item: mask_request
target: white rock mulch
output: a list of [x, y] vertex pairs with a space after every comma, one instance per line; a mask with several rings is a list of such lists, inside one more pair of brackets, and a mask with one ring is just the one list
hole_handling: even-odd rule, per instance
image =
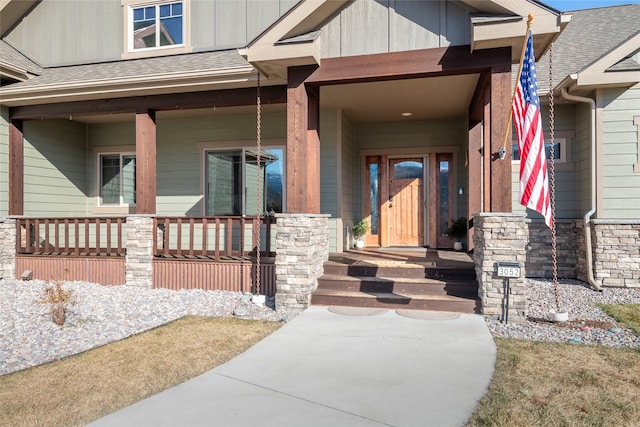
[[82, 352], [159, 326], [187, 315], [226, 317], [236, 315], [243, 318], [277, 321], [286, 320], [273, 310], [273, 298], [268, 298], [266, 306], [260, 307], [252, 303], [242, 293], [222, 291], [147, 289], [129, 286], [104, 286], [90, 283], [74, 282], [64, 282], [63, 288], [72, 292], [72, 302], [69, 306], [66, 323], [58, 327], [51, 319], [51, 308], [49, 304], [38, 303], [44, 296], [44, 289], [52, 284], [42, 281], [0, 280], [0, 375], [9, 373]]
[[594, 291], [584, 283], [576, 280], [559, 280], [558, 291], [560, 305], [566, 307], [569, 313], [569, 321], [561, 323], [550, 323], [549, 310], [556, 308], [554, 288], [552, 281], [548, 280], [527, 279], [527, 296], [528, 320], [522, 324], [512, 323], [506, 324], [493, 320], [486, 320], [489, 328], [494, 336], [528, 340], [560, 342], [618, 347], [640, 347], [640, 339], [629, 330], [616, 324], [615, 320], [595, 305], [599, 304], [640, 304], [640, 288], [604, 288], [602, 292]]

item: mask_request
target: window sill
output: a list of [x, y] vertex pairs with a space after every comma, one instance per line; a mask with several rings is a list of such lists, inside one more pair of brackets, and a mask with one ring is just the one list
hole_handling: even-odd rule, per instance
[[190, 53], [193, 51], [193, 48], [189, 46], [178, 46], [176, 47], [152, 48], [139, 51], [132, 51], [123, 53], [121, 57], [122, 60], [148, 58], [181, 54]]

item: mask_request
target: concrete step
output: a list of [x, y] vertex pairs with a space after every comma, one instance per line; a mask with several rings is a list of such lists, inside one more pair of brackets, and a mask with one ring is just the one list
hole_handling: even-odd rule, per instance
[[447, 295], [465, 298], [476, 298], [478, 293], [477, 283], [474, 281], [451, 280], [443, 281], [443, 280], [388, 277], [349, 276], [325, 274], [318, 279], [318, 289], [340, 291], [376, 293], [410, 293], [416, 295]]
[[396, 309], [408, 309], [442, 311], [465, 313], [476, 313], [477, 299], [468, 299], [445, 295], [431, 295], [417, 294], [406, 292], [402, 293], [370, 292], [344, 291], [328, 289], [318, 289], [312, 295], [311, 305], [343, 306], [381, 308]]
[[430, 265], [419, 265], [410, 263], [402, 265], [375, 265], [366, 263], [346, 264], [333, 262], [329, 261], [324, 264], [324, 273], [328, 275], [336, 275], [366, 277], [384, 277], [407, 278], [422, 278], [468, 280], [475, 279], [475, 270], [472, 268], [457, 268], [437, 267], [429, 263], [424, 263]]

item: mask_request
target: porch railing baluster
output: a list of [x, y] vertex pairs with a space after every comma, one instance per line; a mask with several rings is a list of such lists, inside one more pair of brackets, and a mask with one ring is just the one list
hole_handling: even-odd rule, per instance
[[106, 251], [107, 249], [106, 255], [109, 256], [111, 255], [111, 233], [112, 221], [109, 217], [106, 220], [106, 234], [107, 246]]
[[220, 218], [216, 218], [215, 221], [215, 260], [220, 260], [220, 227], [221, 223]]
[[206, 217], [202, 219], [202, 255], [206, 257], [208, 252], [207, 245], [207, 219]]
[[74, 245], [75, 251], [74, 250], [75, 256], [80, 256], [80, 229], [79, 224], [80, 226], [80, 220], [76, 218], [77, 219], [74, 219], [75, 243], [75, 247]]
[[54, 250], [53, 254], [59, 254], [60, 250], [60, 235], [59, 228], [60, 224], [59, 219], [54, 219], [54, 236], [55, 234], [54, 241]]

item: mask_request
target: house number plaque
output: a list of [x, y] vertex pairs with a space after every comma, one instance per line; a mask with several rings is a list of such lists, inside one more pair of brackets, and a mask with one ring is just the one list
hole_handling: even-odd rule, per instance
[[497, 273], [497, 277], [502, 278], [519, 278], [521, 274], [521, 268], [519, 262], [496, 262]]

